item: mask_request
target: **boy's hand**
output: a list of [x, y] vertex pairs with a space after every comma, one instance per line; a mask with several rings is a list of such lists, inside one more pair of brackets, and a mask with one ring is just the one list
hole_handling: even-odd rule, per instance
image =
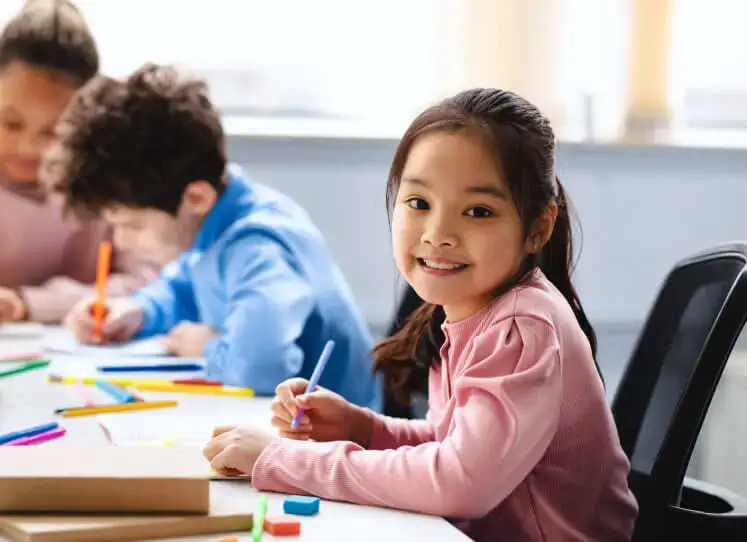
[[94, 317], [94, 306], [96, 302], [96, 298], [87, 298], [78, 303], [65, 318], [64, 325], [73, 332], [77, 340], [83, 344], [100, 344], [124, 342], [132, 338], [142, 326], [142, 308], [129, 298], [113, 298], [108, 300], [104, 312], [104, 317], [101, 336], [96, 335], [96, 323]]
[[196, 358], [203, 357], [205, 347], [208, 341], [218, 334], [210, 326], [189, 322], [182, 322], [175, 327], [162, 341], [167, 350], [176, 356]]
[[24, 300], [17, 292], [11, 289], [0, 287], [0, 322], [12, 322], [21, 321], [26, 319], [28, 309]]

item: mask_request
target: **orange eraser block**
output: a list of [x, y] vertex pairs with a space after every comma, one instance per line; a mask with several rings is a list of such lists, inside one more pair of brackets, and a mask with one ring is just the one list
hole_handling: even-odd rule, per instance
[[275, 536], [292, 535], [299, 535], [301, 531], [301, 523], [292, 516], [285, 515], [266, 517], [264, 520], [264, 530]]
[[217, 542], [239, 542], [239, 538], [236, 536], [228, 536], [226, 537], [219, 538]]

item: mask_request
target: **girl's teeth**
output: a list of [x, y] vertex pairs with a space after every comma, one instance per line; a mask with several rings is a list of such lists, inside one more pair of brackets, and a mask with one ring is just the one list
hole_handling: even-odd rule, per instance
[[452, 264], [432, 261], [423, 259], [424, 263], [430, 268], [447, 270], [455, 269], [459, 269], [465, 266], [462, 264]]

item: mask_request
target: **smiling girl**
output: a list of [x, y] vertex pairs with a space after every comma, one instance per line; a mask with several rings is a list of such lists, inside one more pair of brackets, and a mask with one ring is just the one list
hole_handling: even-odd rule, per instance
[[[426, 303], [413, 315], [401, 331], [375, 348], [377, 367], [387, 375], [393, 388], [406, 395], [416, 386], [424, 368], [429, 372], [429, 413], [426, 420], [392, 419], [355, 406], [323, 388], [304, 394], [306, 382], [295, 378], [280, 385], [273, 403], [273, 422], [284, 439], [255, 427], [220, 428], [204, 450], [213, 467], [222, 472], [250, 472], [254, 486], [261, 490], [313, 494], [325, 498], [451, 517], [475, 541], [629, 541], [638, 509], [627, 483], [629, 462], [622, 452], [594, 358], [595, 336], [571, 281], [572, 235], [567, 198], [555, 172], [555, 137], [548, 121], [532, 104], [507, 91], [475, 88], [424, 111], [407, 130], [395, 154], [387, 188], [395, 260], [402, 275]], [[300, 408], [305, 411], [297, 430], [289, 424]]]

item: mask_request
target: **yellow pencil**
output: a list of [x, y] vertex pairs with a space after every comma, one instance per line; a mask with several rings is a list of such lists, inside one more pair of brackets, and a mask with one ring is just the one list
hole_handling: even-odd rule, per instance
[[107, 405], [87, 408], [88, 407], [74, 408], [65, 410], [59, 413], [65, 417], [75, 417], [93, 415], [105, 413], [131, 411], [138, 410], [169, 407], [178, 405], [178, 401], [174, 400], [165, 400], [161, 401], [148, 401]]
[[50, 374], [47, 378], [47, 382], [69, 384], [82, 383], [88, 385], [95, 385], [98, 380], [102, 380], [114, 384], [122, 386], [131, 386], [137, 383], [153, 383], [155, 384], [168, 383], [172, 382], [168, 380], [136, 380], [124, 378], [103, 378], [99, 379], [92, 377], [66, 377]]
[[166, 381], [133, 381], [132, 386], [141, 391], [154, 391], [221, 395], [239, 397], [250, 397], [254, 396], [254, 390], [250, 388], [242, 388], [219, 386], [205, 386], [186, 384], [176, 384]]
[[[177, 384], [167, 380], [143, 380], [120, 378], [106, 378], [101, 380], [114, 384], [122, 386], [133, 387], [141, 391], [152, 391], [205, 394], [230, 396], [239, 397], [251, 397], [255, 395], [254, 389], [248, 388], [244, 388], [225, 386], [206, 386], [187, 384]], [[90, 377], [66, 377], [55, 375], [49, 375], [47, 378], [48, 382], [64, 383], [71, 384], [79, 382], [90, 385], [95, 385], [98, 379]]]

